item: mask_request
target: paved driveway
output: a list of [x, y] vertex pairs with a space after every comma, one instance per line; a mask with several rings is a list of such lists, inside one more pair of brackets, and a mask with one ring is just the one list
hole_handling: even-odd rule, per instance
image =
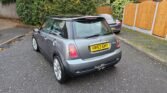
[[15, 37], [17, 36], [24, 35], [29, 32], [33, 30], [25, 28], [12, 27], [14, 28], [11, 28], [0, 30], [0, 44]]
[[54, 75], [53, 70], [51, 63], [47, 62], [41, 54], [34, 52], [31, 46], [31, 36], [26, 36], [23, 40], [18, 42], [5, 51], [0, 52], [0, 93], [167, 93], [167, 66], [159, 63], [152, 59], [148, 57], [144, 54], [127, 45], [122, 42], [123, 57], [121, 61], [115, 68], [109, 69], [103, 71], [92, 73], [88, 75], [79, 77], [78, 78], [74, 78], [65, 85], [61, 85], [57, 83]]
[[15, 22], [8, 19], [1, 19], [0, 17], [0, 31], [4, 29], [12, 28], [16, 26], [18, 23]]
[[24, 28], [24, 25], [18, 22], [20, 21], [17, 20], [3, 19], [0, 18], [0, 48], [4, 47], [4, 45], [3, 44], [7, 42], [5, 41], [9, 41], [14, 38], [20, 36], [24, 35], [29, 32], [33, 30], [26, 28]]

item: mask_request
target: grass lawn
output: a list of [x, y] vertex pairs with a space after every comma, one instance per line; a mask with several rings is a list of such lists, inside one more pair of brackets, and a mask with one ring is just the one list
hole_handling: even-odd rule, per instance
[[158, 58], [159, 58], [167, 62], [167, 41], [162, 39], [157, 38], [153, 36], [149, 35], [139, 32], [131, 30], [126, 28], [122, 28], [122, 32], [117, 36], [119, 36], [131, 43], [133, 44], [133, 46], [137, 47], [150, 54], [150, 53]]

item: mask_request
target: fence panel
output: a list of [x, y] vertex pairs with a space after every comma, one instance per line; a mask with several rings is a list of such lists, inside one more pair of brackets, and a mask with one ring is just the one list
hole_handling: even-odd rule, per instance
[[157, 14], [154, 28], [153, 33], [153, 34], [158, 36], [163, 37], [164, 37], [164, 39], [167, 34], [167, 6], [166, 8], [167, 4], [167, 1], [162, 1], [164, 2], [160, 2], [158, 9], [158, 10]]
[[[137, 0], [140, 2], [148, 1], [148, 0]], [[150, 0], [149, 1], [153, 1], [154, 0]]]
[[96, 9], [96, 13], [99, 14], [112, 14], [112, 8], [109, 6], [102, 6], [104, 7], [99, 7]]
[[146, 1], [141, 3], [140, 3], [138, 7], [138, 10], [136, 23], [136, 27], [141, 28], [147, 30], [151, 30], [152, 25], [154, 16], [154, 14], [156, 6], [156, 2], [150, 1]]
[[138, 5], [131, 3], [127, 5], [126, 4], [124, 11], [124, 16], [123, 23], [130, 26], [133, 26], [135, 20], [135, 16], [136, 6]]

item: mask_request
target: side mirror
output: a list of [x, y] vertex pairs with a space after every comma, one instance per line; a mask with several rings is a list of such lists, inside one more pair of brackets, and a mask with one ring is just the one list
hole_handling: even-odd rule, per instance
[[39, 32], [39, 30], [40, 29], [36, 28], [32, 31], [37, 32]]

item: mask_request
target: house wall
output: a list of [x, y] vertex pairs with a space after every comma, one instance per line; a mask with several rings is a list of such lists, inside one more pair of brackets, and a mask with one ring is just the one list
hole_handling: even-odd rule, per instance
[[16, 12], [16, 4], [15, 3], [4, 5], [3, 6], [1, 2], [0, 5], [0, 17], [11, 18], [18, 19], [19, 18]]

